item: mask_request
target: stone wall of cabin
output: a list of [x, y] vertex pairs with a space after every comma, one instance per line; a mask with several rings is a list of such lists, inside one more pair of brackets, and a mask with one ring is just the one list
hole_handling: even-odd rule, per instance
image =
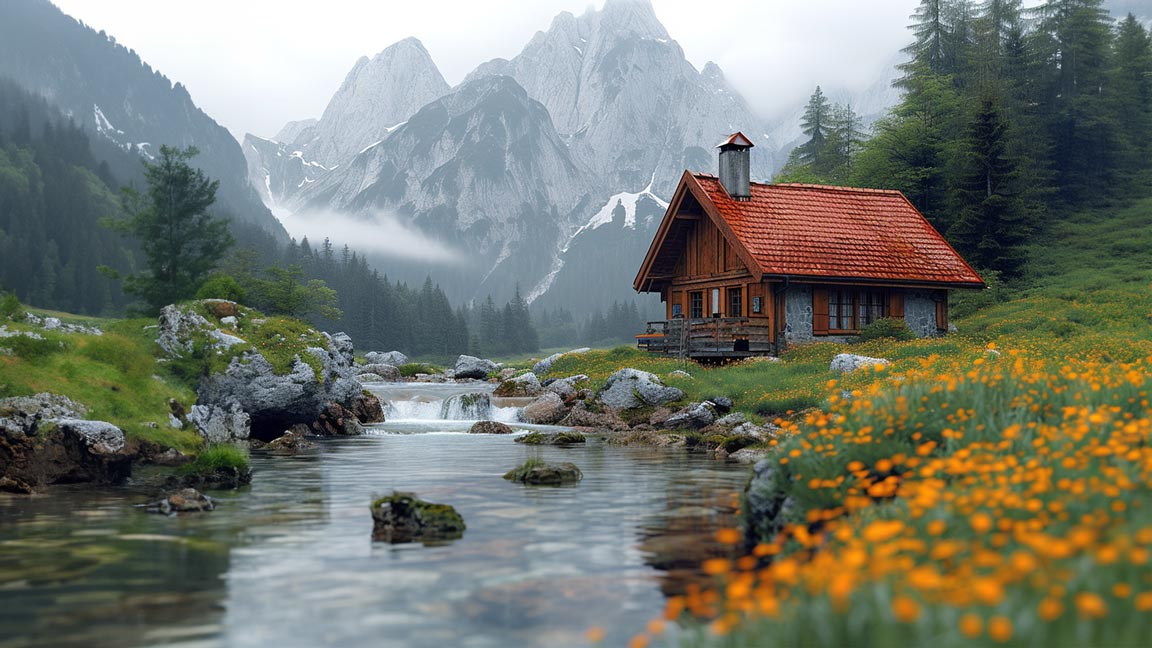
[[930, 337], [938, 335], [936, 316], [936, 302], [933, 297], [933, 293], [925, 290], [907, 290], [905, 294], [905, 322], [918, 337]]
[[[787, 290], [786, 297], [786, 319], [785, 340], [788, 345], [816, 341], [849, 342], [855, 339], [855, 335], [843, 336], [830, 335], [815, 337], [813, 331], [812, 286], [807, 284], [791, 284]], [[919, 337], [929, 337], [938, 335], [936, 324], [936, 304], [931, 291], [910, 289], [905, 292], [905, 321], [911, 330]]]

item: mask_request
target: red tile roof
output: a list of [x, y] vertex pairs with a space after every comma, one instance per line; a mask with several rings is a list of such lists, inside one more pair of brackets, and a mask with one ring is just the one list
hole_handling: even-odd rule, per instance
[[752, 183], [750, 200], [737, 202], [730, 197], [715, 176], [696, 174], [685, 178], [687, 182], [695, 181], [765, 275], [981, 286], [985, 283], [899, 191], [792, 184], [769, 185]]

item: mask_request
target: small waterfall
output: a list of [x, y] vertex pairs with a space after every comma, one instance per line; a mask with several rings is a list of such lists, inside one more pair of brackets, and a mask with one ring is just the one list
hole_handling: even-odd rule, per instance
[[447, 420], [490, 420], [492, 407], [491, 396], [485, 391], [452, 396], [444, 401], [440, 413], [440, 419]]
[[491, 396], [492, 386], [485, 384], [469, 384], [465, 385], [397, 383], [368, 386], [386, 404], [385, 417], [390, 421], [447, 421], [470, 422], [482, 420], [494, 420], [506, 423], [518, 423], [521, 408], [519, 403], [509, 402]]

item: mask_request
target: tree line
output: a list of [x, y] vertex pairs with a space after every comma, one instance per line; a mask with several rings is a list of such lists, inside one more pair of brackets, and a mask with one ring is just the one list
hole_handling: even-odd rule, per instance
[[921, 0], [910, 27], [914, 36], [896, 84], [903, 90], [902, 100], [865, 135], [851, 107], [830, 104], [819, 87], [808, 102], [801, 125], [806, 138], [776, 180], [900, 189], [973, 265], [1014, 279], [1023, 271], [1023, 246], [1052, 213], [1063, 213], [1146, 195], [1152, 175], [1152, 41], [1147, 30], [1132, 14], [1115, 24], [1099, 0], [1049, 0], [1026, 10], [1020, 0]]

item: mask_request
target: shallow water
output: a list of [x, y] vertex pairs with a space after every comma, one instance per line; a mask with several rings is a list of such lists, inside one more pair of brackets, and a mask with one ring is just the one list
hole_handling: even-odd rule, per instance
[[[315, 449], [290, 458], [253, 453], [254, 483], [240, 491], [211, 493], [222, 501], [214, 513], [165, 518], [131, 507], [154, 494], [134, 488], [63, 487], [32, 498], [0, 495], [0, 647], [32, 645], [429, 646], [585, 645], [584, 632], [593, 625], [608, 629], [607, 645], [621, 645], [662, 610], [665, 596], [681, 589], [701, 559], [726, 551], [711, 540], [716, 528], [733, 525], [736, 497], [748, 469], [677, 451], [611, 447], [595, 441], [575, 448], [527, 448], [506, 437], [456, 433], [462, 422], [403, 421], [373, 427], [368, 436], [324, 441]], [[393, 545], [372, 542], [371, 497], [395, 489], [411, 491], [428, 500], [453, 504], [468, 523], [464, 538], [443, 546]], [[575, 488], [532, 488], [503, 481], [502, 473], [531, 456], [577, 463], [585, 479]]]

